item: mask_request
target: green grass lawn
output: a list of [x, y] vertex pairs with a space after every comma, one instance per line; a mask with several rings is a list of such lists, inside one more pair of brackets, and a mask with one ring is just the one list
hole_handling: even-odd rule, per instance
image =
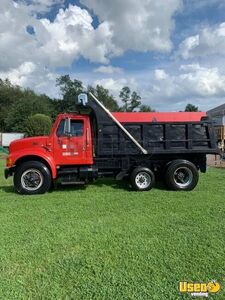
[[[85, 188], [79, 187], [59, 188], [47, 194], [38, 196], [20, 196], [14, 192], [11, 180], [4, 180], [3, 175], [4, 160], [0, 160], [0, 241], [0, 299], [108, 299], [161, 299], [166, 300], [189, 299], [188, 295], [183, 298], [178, 291], [179, 280], [204, 281], [215, 279], [225, 288], [225, 169], [209, 169], [207, 174], [200, 175], [200, 183], [193, 192], [174, 192], [158, 187], [149, 192], [138, 193], [129, 190], [126, 185], [109, 180], [102, 180]], [[225, 299], [225, 292], [223, 288], [217, 295], [210, 296], [214, 299]]]

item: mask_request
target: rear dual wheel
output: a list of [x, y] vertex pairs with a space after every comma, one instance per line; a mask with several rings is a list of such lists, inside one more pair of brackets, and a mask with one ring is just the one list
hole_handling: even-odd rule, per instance
[[175, 160], [170, 163], [166, 171], [165, 177], [166, 183], [169, 188], [173, 190], [180, 191], [178, 190], [188, 191], [193, 190], [196, 186], [198, 182], [199, 178], [199, 173], [196, 167], [192, 162], [185, 160]]
[[[165, 174], [165, 178], [168, 188], [173, 190], [180, 191], [188, 191], [193, 190], [196, 186], [198, 182], [199, 178], [199, 173], [197, 168], [192, 162], [185, 160], [173, 160], [169, 165], [166, 170]], [[134, 190], [139, 191], [144, 191], [152, 189], [155, 183], [155, 176], [153, 172], [148, 168], [142, 167], [138, 167], [133, 170], [130, 177], [131, 183]]]

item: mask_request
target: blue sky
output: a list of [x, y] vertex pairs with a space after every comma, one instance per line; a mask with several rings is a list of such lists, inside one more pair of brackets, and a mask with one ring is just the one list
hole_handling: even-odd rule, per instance
[[132, 0], [79, 0], [16, 0], [1, 0], [0, 9], [0, 77], [10, 79], [13, 83], [32, 88], [39, 93], [45, 93], [53, 97], [61, 97], [54, 81], [59, 75], [66, 74], [92, 85], [100, 84], [107, 88], [117, 98], [121, 88], [126, 85], [137, 91], [141, 95], [143, 103], [148, 104], [159, 111], [178, 111], [184, 109], [187, 103], [192, 103], [198, 106], [203, 111], [225, 102], [225, 0], [162, 0], [154, 1], [144, 0], [140, 2]]

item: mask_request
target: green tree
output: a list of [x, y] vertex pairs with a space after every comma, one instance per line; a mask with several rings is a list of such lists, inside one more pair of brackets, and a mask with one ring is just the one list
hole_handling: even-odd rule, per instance
[[42, 114], [36, 114], [27, 118], [24, 125], [24, 132], [29, 136], [34, 136], [49, 135], [52, 125], [52, 121], [50, 117], [46, 115]]
[[151, 108], [151, 106], [143, 104], [140, 106], [140, 107], [139, 111], [142, 112], [155, 112], [155, 110]]
[[186, 105], [185, 112], [198, 112], [199, 111], [197, 106], [194, 105], [189, 103], [189, 104]]
[[83, 87], [82, 82], [76, 79], [72, 80], [69, 75], [64, 75], [56, 79], [56, 85], [59, 86], [63, 99], [55, 102], [56, 108], [58, 112], [70, 111], [74, 111], [78, 102], [78, 95], [83, 92]]
[[96, 88], [94, 88], [90, 86], [88, 87], [88, 91], [92, 92], [98, 99], [101, 103], [103, 103], [106, 108], [111, 111], [116, 112], [114, 111], [119, 111], [119, 106], [117, 102], [112, 95], [109, 94], [109, 90], [105, 89], [103, 86], [99, 85], [97, 85]]
[[130, 88], [127, 86], [124, 86], [120, 92], [119, 96], [124, 104], [121, 109], [122, 111], [131, 112], [138, 108], [141, 104], [141, 98], [137, 93], [136, 91], [131, 92]]
[[24, 121], [30, 116], [37, 113], [43, 113], [53, 118], [56, 114], [54, 110], [55, 105], [52, 99], [51, 99], [45, 95], [38, 95], [30, 89], [23, 89], [16, 85], [11, 84], [8, 79], [4, 80], [0, 79], [0, 131], [6, 131], [10, 132], [15, 131], [24, 132]]
[[131, 99], [130, 104], [129, 111], [133, 111], [141, 105], [141, 98], [137, 93], [136, 91], [133, 91], [131, 95]]
[[14, 103], [19, 99], [23, 97], [23, 92], [20, 87], [12, 85], [8, 79], [4, 80], [0, 79], [0, 132], [5, 131], [6, 127], [5, 120], [7, 117]]
[[125, 86], [125, 88], [124, 86], [120, 92], [119, 96], [122, 101], [124, 104], [124, 105], [121, 109], [124, 111], [128, 111], [129, 104], [130, 100], [130, 96], [131, 92], [130, 88], [127, 86]]
[[54, 113], [54, 108], [50, 100], [47, 96], [43, 95], [36, 95], [33, 91], [27, 90], [25, 92], [24, 90], [22, 97], [17, 100], [12, 106], [9, 111], [4, 121], [5, 123], [5, 129], [9, 132], [24, 132], [25, 128], [25, 124], [28, 118], [33, 115], [38, 113], [48, 115], [50, 118]]

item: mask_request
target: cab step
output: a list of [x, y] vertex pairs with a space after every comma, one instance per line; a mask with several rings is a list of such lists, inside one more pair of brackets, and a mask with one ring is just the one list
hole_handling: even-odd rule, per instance
[[61, 185], [85, 185], [85, 181], [61, 181]]

